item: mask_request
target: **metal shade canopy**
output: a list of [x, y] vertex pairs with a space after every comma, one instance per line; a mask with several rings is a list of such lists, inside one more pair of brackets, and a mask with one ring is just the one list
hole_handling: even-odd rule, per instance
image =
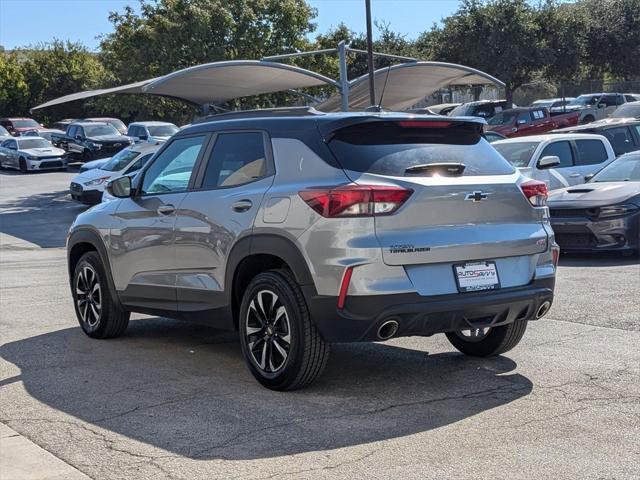
[[[383, 108], [391, 110], [403, 110], [409, 108], [422, 100], [427, 96], [443, 88], [451, 86], [494, 85], [498, 87], [505, 87], [504, 83], [493, 76], [473, 68], [461, 65], [442, 62], [423, 62], [405, 63], [379, 69], [374, 72], [375, 78], [375, 94], [376, 102], [382, 104]], [[368, 76], [364, 75], [349, 82], [349, 110], [363, 110], [370, 106]], [[315, 107], [327, 112], [341, 110], [341, 98], [339, 94], [332, 96]], [[384, 88], [382, 103], [380, 99]]]
[[187, 101], [199, 105], [226, 101], [236, 98], [285, 90], [324, 85], [339, 86], [336, 81], [314, 72], [294, 66], [272, 62], [253, 60], [237, 60], [210, 63], [183, 69], [161, 77], [112, 88], [80, 92], [55, 99], [32, 108], [31, 111], [72, 101], [108, 94], [122, 93], [137, 94], [150, 94], [171, 97]]

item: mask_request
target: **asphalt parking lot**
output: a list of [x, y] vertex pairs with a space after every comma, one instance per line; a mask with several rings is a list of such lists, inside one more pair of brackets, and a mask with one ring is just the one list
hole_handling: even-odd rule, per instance
[[234, 335], [167, 319], [135, 317], [123, 338], [106, 341], [89, 340], [77, 325], [68, 288], [64, 244], [68, 224], [85, 208], [70, 201], [66, 192], [72, 172], [23, 175], [0, 171], [0, 357], [0, 421], [94, 479], [330, 478], [501, 479], [559, 478], [574, 479], [631, 479], [640, 477], [640, 271], [638, 260], [618, 257], [562, 257], [555, 303], [548, 317], [531, 324], [521, 344], [506, 356], [490, 359], [470, 359], [455, 353], [444, 337], [398, 339], [382, 344], [335, 345], [325, 375], [308, 390], [280, 394], [260, 387], [246, 370]]

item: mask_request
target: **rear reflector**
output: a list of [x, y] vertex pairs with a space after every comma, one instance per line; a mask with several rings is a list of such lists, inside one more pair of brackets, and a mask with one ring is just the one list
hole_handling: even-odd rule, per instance
[[344, 273], [340, 288], [337, 307], [338, 309], [342, 310], [344, 307], [348, 291], [353, 270], [353, 267], [347, 267]]
[[552, 248], [552, 259], [554, 267], [557, 267], [559, 259], [560, 252], [560, 248], [555, 246], [553, 247]]
[[299, 192], [300, 197], [314, 210], [319, 214], [327, 218], [360, 217], [378, 216], [391, 214], [398, 210], [411, 195], [414, 190], [390, 186], [347, 185], [333, 188], [321, 189], [307, 189]]
[[525, 196], [530, 202], [533, 206], [545, 206], [548, 193], [547, 185], [543, 182], [535, 180], [530, 180], [521, 184], [520, 187]]

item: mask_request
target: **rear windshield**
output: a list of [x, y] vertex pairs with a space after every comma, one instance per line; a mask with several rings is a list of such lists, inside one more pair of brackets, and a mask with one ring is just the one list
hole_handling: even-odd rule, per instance
[[[440, 163], [464, 164], [463, 176], [486, 175], [506, 175], [514, 172], [513, 167], [500, 156], [486, 140], [482, 139], [479, 125], [460, 123], [444, 128], [404, 127], [398, 122], [377, 122], [347, 127], [338, 131], [329, 143], [330, 149], [344, 169], [360, 172], [391, 176], [406, 176], [410, 167]], [[425, 169], [425, 175], [433, 175], [429, 171]]]

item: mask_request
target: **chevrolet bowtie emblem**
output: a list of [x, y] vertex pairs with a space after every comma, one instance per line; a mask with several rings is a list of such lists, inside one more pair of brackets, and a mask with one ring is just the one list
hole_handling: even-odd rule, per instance
[[471, 193], [469, 193], [465, 196], [465, 200], [468, 201], [479, 202], [483, 200], [488, 199], [487, 198], [489, 194], [481, 191], [475, 191]]

